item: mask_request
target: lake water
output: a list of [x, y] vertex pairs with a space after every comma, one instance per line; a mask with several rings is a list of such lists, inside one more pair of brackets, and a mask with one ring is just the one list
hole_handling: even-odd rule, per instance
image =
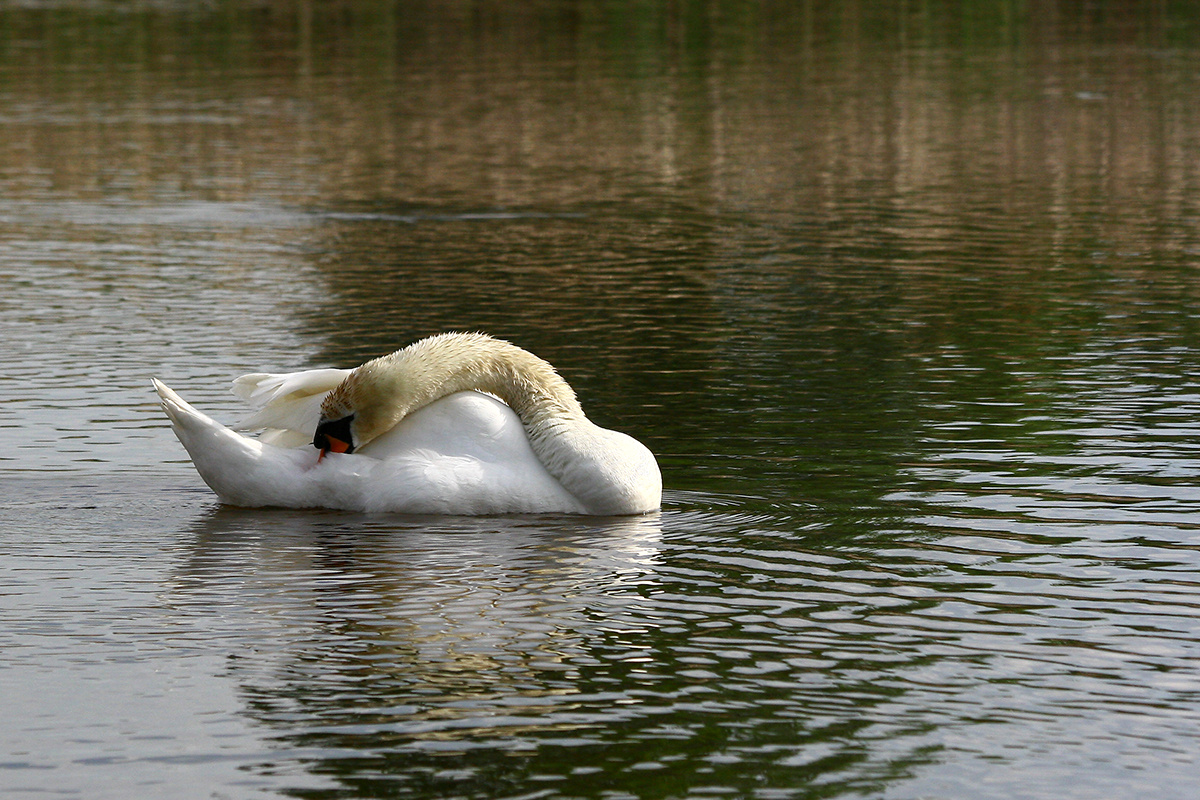
[[[66, 3], [0, 3], [0, 775], [3, 797], [172, 798], [1192, 798], [1200, 772], [1200, 17], [1183, 4], [859, 3], [740, 4], [478, 3]], [[617, 521], [552, 517], [438, 518], [223, 508], [199, 480], [156, 404], [151, 375], [224, 421], [241, 414], [228, 382], [246, 371], [354, 365], [436, 331], [486, 329], [558, 365], [596, 422], [637, 435], [659, 455], [666, 487], [662, 513]]]

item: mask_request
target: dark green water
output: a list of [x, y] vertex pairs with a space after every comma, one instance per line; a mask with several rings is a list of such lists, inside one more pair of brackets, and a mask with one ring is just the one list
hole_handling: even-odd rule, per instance
[[[854, 3], [629, 5], [598, 3], [304, 4], [72, 4], [0, 4], [0, 653], [0, 791], [5, 797], [160, 798], [1189, 798], [1200, 775], [1193, 744], [1200, 721], [1200, 269], [1200, 15], [1184, 4]], [[422, 518], [222, 508], [202, 485], [152, 399], [151, 374], [225, 421], [240, 415], [227, 381], [247, 371], [353, 364], [446, 329], [479, 329], [513, 340], [557, 365], [596, 422], [637, 435], [659, 455], [667, 491], [661, 514], [633, 520]]]

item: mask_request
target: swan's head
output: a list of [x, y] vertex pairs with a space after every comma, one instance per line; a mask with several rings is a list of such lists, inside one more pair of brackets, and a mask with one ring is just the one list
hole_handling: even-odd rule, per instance
[[398, 383], [398, 375], [393, 371], [381, 368], [377, 359], [358, 368], [327, 396], [321, 405], [321, 414], [312, 443], [323, 455], [328, 452], [353, 453], [392, 427], [397, 419], [398, 404], [405, 395]]
[[355, 416], [351, 414], [342, 418], [331, 420], [322, 418], [317, 426], [312, 444], [321, 451], [321, 459], [327, 452], [352, 453], [356, 448], [355, 438], [352, 430]]

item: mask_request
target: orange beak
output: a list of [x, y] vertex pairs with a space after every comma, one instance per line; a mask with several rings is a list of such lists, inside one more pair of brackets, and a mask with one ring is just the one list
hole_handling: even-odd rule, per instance
[[326, 436], [328, 447], [321, 449], [318, 459], [318, 464], [323, 459], [328, 452], [343, 453], [350, 449], [350, 445], [346, 442], [331, 436]]

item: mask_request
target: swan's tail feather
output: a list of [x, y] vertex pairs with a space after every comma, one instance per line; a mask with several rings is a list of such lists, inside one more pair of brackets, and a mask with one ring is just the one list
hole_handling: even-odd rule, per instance
[[161, 381], [152, 379], [164, 410], [172, 424], [174, 431], [206, 484], [226, 502], [244, 506], [287, 504], [283, 487], [272, 476], [279, 472], [279, 465], [270, 463], [286, 458], [282, 454], [290, 452], [273, 448], [267, 449], [258, 441], [238, 434], [194, 408]]
[[160, 398], [161, 404], [177, 433], [183, 432], [187, 435], [214, 426], [220, 427], [215, 421], [198, 411], [184, 400], [173, 390], [157, 379], [152, 377], [153, 385]]

